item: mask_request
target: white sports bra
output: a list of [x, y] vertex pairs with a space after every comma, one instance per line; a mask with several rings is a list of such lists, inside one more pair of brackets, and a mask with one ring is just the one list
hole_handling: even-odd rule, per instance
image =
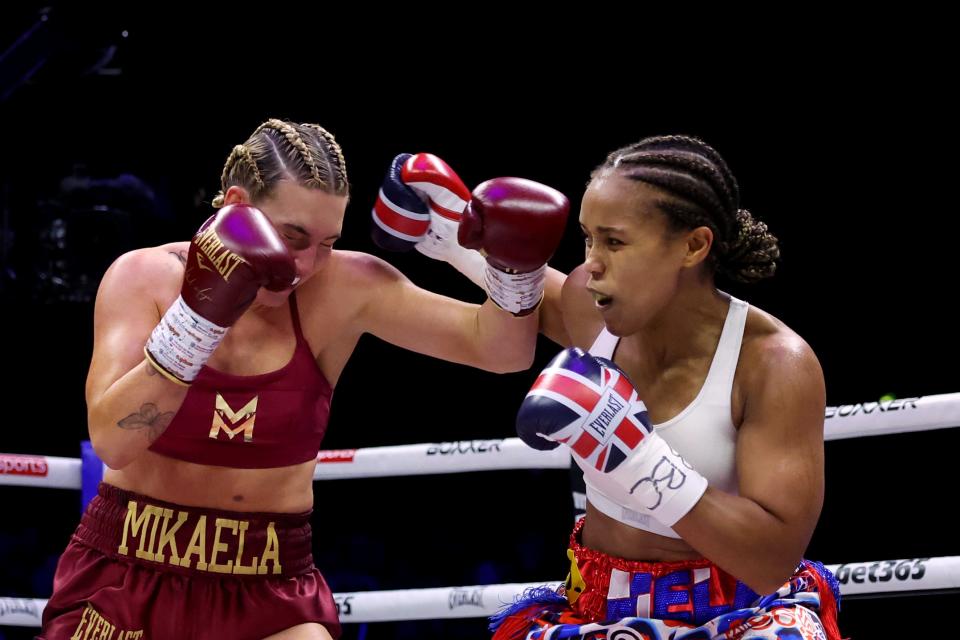
[[[732, 494], [738, 494], [735, 454], [737, 431], [732, 422], [731, 398], [734, 376], [738, 361], [749, 305], [731, 296], [728, 311], [717, 348], [701, 390], [694, 400], [678, 414], [666, 422], [654, 425], [655, 431], [659, 435], [713, 486]], [[625, 524], [668, 537], [679, 538], [672, 528], [662, 525], [650, 516], [622, 506], [593, 488], [586, 482], [586, 499], [604, 514]], [[590, 354], [612, 360], [620, 339], [603, 328], [589, 350]]]

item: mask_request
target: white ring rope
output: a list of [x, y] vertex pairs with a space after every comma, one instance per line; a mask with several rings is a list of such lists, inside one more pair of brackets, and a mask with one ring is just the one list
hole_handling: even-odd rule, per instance
[[473, 440], [379, 447], [334, 451], [320, 451], [313, 480], [459, 473], [463, 472], [516, 469], [569, 469], [571, 456], [565, 447], [558, 447], [550, 451], [538, 451], [529, 447], [518, 438], [488, 440]]
[[[568, 468], [571, 461], [565, 447], [543, 452], [528, 448], [517, 438], [460, 441], [344, 450], [320, 451], [314, 480], [454, 473], [486, 470]], [[554, 588], [560, 583], [550, 582], [365, 592], [335, 594], [340, 618], [345, 623], [377, 622], [424, 619], [485, 617], [492, 614], [527, 588], [547, 584]], [[830, 440], [947, 428], [960, 426], [960, 392], [914, 398], [828, 407], [825, 418], [825, 440]], [[960, 589], [960, 556], [950, 556], [827, 565], [837, 576], [844, 597]], [[0, 485], [36, 486], [72, 489], [81, 489], [81, 459], [59, 457], [11, 454], [0, 454]], [[0, 625], [39, 627], [46, 599], [0, 597]]]
[[913, 432], [955, 427], [960, 426], [960, 393], [951, 393], [918, 397], [827, 407], [825, 418], [825, 440], [830, 440]]
[[29, 486], [40, 486], [51, 488], [81, 489], [81, 459], [77, 458], [12, 454], [0, 454], [0, 485]]
[[[324, 450], [319, 453], [314, 479], [343, 479], [455, 473], [477, 471], [515, 469], [567, 469], [570, 464], [569, 452], [562, 447], [546, 452], [530, 449], [517, 438], [474, 440], [341, 450]], [[825, 440], [830, 440], [960, 427], [960, 392], [878, 402], [868, 402], [827, 408], [825, 422]], [[38, 486], [79, 489], [81, 485], [81, 465], [79, 459], [27, 455], [0, 454], [0, 485]]]
[[[485, 617], [497, 612], [504, 605], [510, 603], [527, 588], [547, 585], [555, 589], [560, 582], [534, 582], [456, 587], [340, 593], [334, 595], [341, 623], [354, 623]], [[921, 558], [826, 565], [840, 580], [842, 597], [868, 597], [875, 594], [903, 594], [960, 588], [960, 556]], [[43, 599], [10, 598], [0, 597], [0, 625], [29, 626], [39, 627], [43, 608], [47, 601]]]

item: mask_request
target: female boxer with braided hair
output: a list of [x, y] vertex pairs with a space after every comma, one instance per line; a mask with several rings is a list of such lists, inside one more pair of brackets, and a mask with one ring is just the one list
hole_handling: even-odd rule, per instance
[[[44, 612], [42, 638], [335, 638], [341, 633], [332, 594], [312, 561], [310, 524], [316, 456], [326, 428], [333, 389], [360, 336], [367, 331], [403, 348], [497, 372], [528, 368], [533, 357], [540, 295], [504, 291], [475, 306], [420, 290], [382, 259], [332, 248], [340, 235], [349, 192], [344, 158], [334, 136], [317, 125], [268, 120], [228, 156], [214, 204], [218, 209], [190, 241], [137, 250], [119, 257], [103, 277], [96, 301], [94, 350], [86, 386], [90, 439], [109, 469], [57, 567], [53, 594]], [[543, 185], [492, 180], [470, 193], [451, 172], [437, 178], [430, 165], [408, 172], [415, 180], [424, 175], [457, 192], [463, 204], [506, 238], [532, 218], [553, 229], [522, 256], [543, 268], [562, 232], [567, 204], [562, 195]], [[410, 188], [390, 174], [383, 188], [413, 208], [427, 208]], [[498, 239], [486, 240], [478, 239], [495, 256]]]
[[741, 205], [738, 184], [721, 155], [699, 139], [682, 136], [652, 137], [615, 151], [593, 173], [582, 200], [580, 222], [585, 241], [585, 261], [567, 277], [550, 269], [545, 303], [540, 310], [542, 331], [568, 349], [553, 360], [531, 389], [518, 415], [518, 434], [537, 449], [569, 445], [586, 483], [586, 516], [576, 524], [570, 543], [571, 572], [562, 595], [545, 590], [534, 591], [494, 619], [495, 639], [578, 638], [837, 638], [837, 583], [821, 564], [801, 559], [821, 511], [824, 488], [823, 452], [824, 380], [818, 360], [808, 344], [778, 319], [717, 289], [715, 274], [746, 283], [772, 276], [779, 256], [777, 239]]

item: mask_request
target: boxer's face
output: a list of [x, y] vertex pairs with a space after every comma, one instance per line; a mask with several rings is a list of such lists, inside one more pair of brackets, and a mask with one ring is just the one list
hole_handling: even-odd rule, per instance
[[648, 325], [669, 302], [678, 289], [687, 253], [686, 235], [668, 230], [666, 219], [656, 204], [665, 195], [655, 188], [626, 178], [614, 172], [603, 172], [591, 181], [584, 195], [581, 206], [580, 221], [585, 240], [585, 268], [589, 277], [586, 287], [594, 297], [596, 306], [610, 332], [619, 336], [629, 335]]
[[[261, 209], [271, 222], [288, 248], [295, 261], [298, 279], [295, 285], [277, 292], [260, 289], [255, 301], [266, 306], [277, 306], [283, 304], [291, 292], [308, 280], [324, 267], [331, 255], [334, 244], [341, 234], [348, 198], [305, 187], [288, 181], [284, 181], [275, 185], [270, 195], [251, 203]], [[236, 187], [232, 187], [225, 195], [226, 204], [231, 204], [231, 191]], [[240, 192], [232, 197], [245, 197], [247, 192], [237, 187]]]

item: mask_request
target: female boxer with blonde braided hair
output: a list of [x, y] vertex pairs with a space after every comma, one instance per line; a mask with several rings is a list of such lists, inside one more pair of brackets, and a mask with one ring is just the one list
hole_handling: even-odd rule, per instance
[[554, 638], [837, 638], [837, 583], [821, 564], [802, 559], [822, 507], [824, 488], [823, 453], [824, 377], [811, 347], [780, 320], [717, 289], [716, 274], [747, 284], [773, 275], [779, 255], [777, 239], [741, 205], [738, 184], [723, 158], [699, 138], [662, 135], [616, 150], [593, 173], [582, 200], [580, 222], [585, 241], [585, 261], [568, 276], [549, 270], [546, 300], [540, 311], [542, 331], [567, 349], [540, 376], [521, 407], [517, 424], [520, 437], [538, 449], [569, 445], [586, 484], [586, 516], [576, 524], [570, 543], [571, 574], [562, 595], [543, 590], [530, 594], [494, 620], [495, 640]]
[[[103, 277], [96, 301], [94, 350], [86, 387], [90, 436], [96, 451], [109, 468], [57, 568], [53, 594], [44, 612], [42, 638], [329, 638], [341, 635], [336, 608], [328, 586], [312, 561], [310, 524], [316, 456], [327, 426], [332, 390], [362, 333], [371, 333], [401, 347], [500, 373], [530, 367], [537, 333], [536, 313], [510, 313], [490, 299], [482, 305], [467, 304], [421, 290], [382, 260], [362, 253], [335, 250], [350, 193], [344, 157], [334, 137], [320, 126], [271, 119], [263, 124], [228, 156], [214, 205], [219, 211], [202, 225], [193, 240], [133, 251], [118, 258]], [[552, 237], [558, 242], [566, 213], [564, 198], [546, 186], [529, 184], [523, 193], [495, 183], [498, 189], [463, 194], [469, 204], [488, 213], [509, 211], [510, 223], [522, 225], [529, 207], [558, 228]], [[547, 240], [539, 245], [543, 265], [554, 249]]]

